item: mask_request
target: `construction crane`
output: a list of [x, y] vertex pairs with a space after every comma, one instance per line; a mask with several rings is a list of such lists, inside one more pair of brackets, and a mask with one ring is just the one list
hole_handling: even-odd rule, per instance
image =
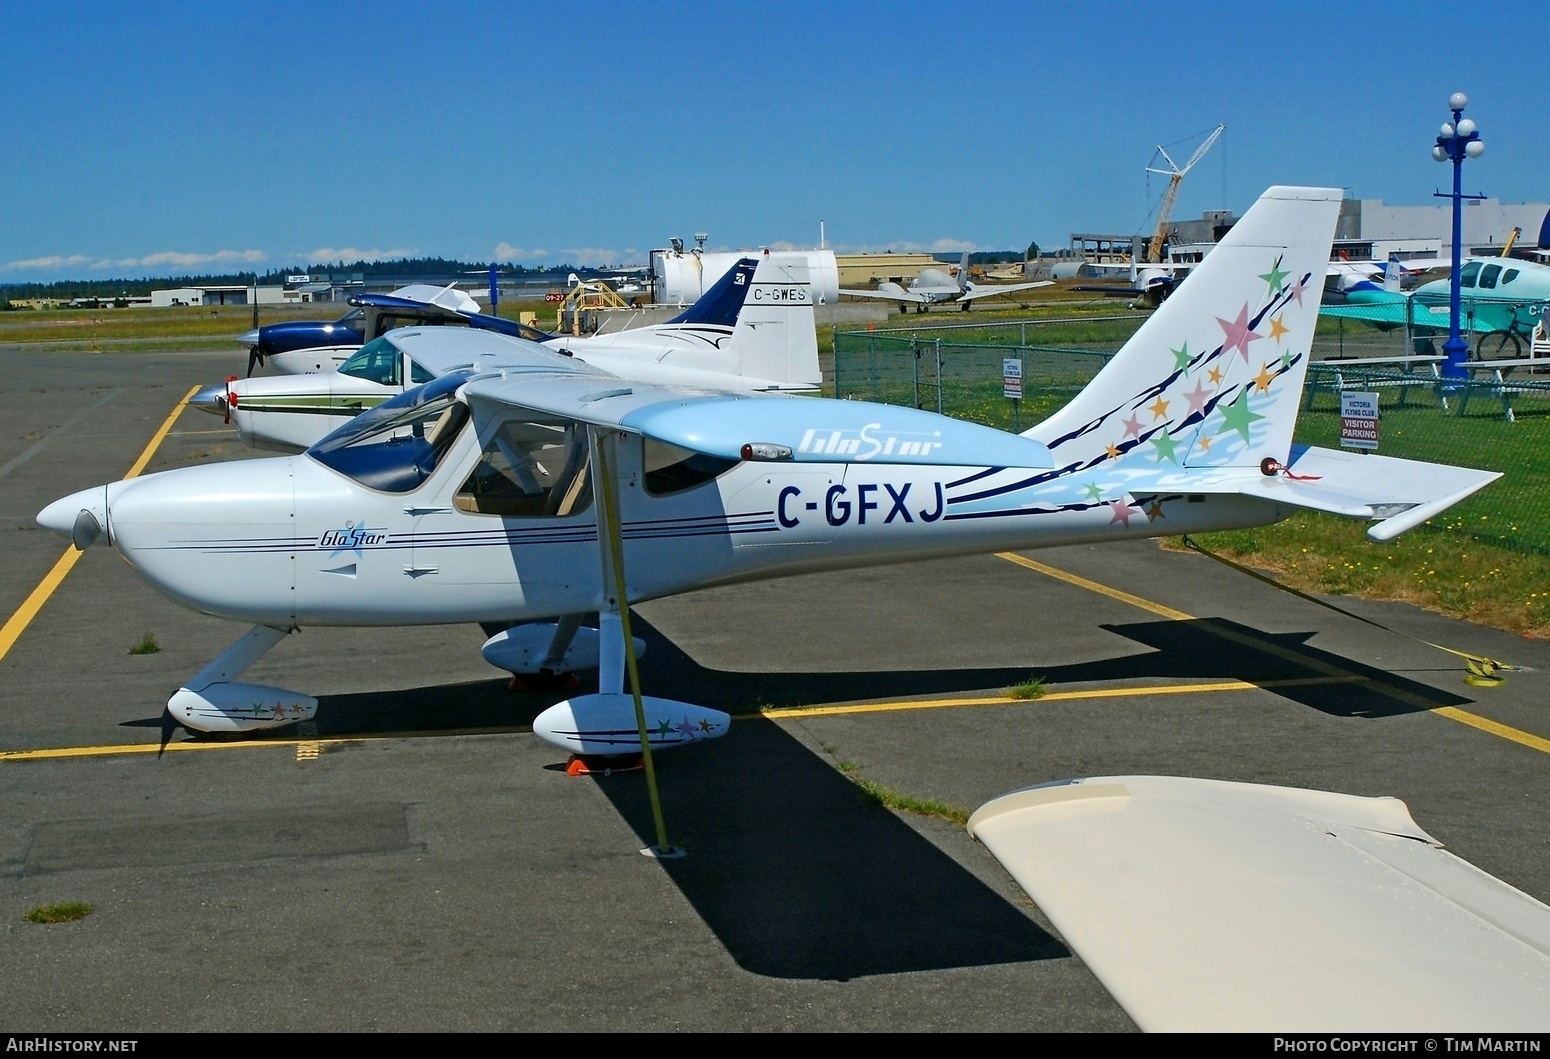
[[1147, 172], [1167, 176], [1169, 180], [1161, 202], [1156, 230], [1148, 245], [1145, 259], [1149, 263], [1160, 263], [1162, 259], [1162, 250], [1166, 237], [1171, 214], [1181, 182], [1186, 173], [1197, 164], [1225, 129], [1225, 124], [1219, 124], [1206, 138], [1182, 167], [1177, 166], [1160, 144], [1157, 149], [1170, 168], [1166, 170], [1148, 167]]

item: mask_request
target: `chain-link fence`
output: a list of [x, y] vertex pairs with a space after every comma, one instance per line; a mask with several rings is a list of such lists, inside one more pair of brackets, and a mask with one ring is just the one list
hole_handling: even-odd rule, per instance
[[[1340, 392], [1377, 393], [1380, 410], [1379, 452], [1386, 455], [1502, 471], [1505, 477], [1442, 516], [1451, 529], [1465, 529], [1471, 536], [1518, 550], [1550, 554], [1550, 366], [1469, 371], [1467, 379], [1446, 377], [1402, 328], [1388, 334], [1348, 320], [1320, 320], [1295, 440], [1333, 448], [1340, 448]], [[833, 380], [837, 397], [913, 406], [1009, 430], [1025, 430], [1057, 410], [1084, 387], [1147, 316], [1136, 314], [1093, 318], [846, 332], [835, 333]], [[1008, 378], [1007, 360], [1019, 362], [1016, 383]], [[1020, 390], [1021, 398], [1006, 397], [1008, 389]]]

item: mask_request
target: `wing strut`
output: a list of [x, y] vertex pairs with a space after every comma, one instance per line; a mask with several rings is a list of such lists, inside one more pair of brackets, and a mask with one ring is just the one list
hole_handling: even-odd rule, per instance
[[[595, 458], [596, 488], [601, 500], [601, 537], [606, 540], [605, 597], [618, 617], [624, 657], [630, 683], [648, 791], [657, 837], [657, 845], [641, 852], [659, 859], [684, 857], [684, 850], [668, 844], [640, 686], [636, 651], [631, 630], [623, 553], [617, 482], [613, 469], [618, 431], [589, 425], [589, 439]], [[613, 638], [607, 635], [613, 614], [599, 616], [605, 640]], [[602, 645], [604, 655], [611, 654], [609, 643]]]

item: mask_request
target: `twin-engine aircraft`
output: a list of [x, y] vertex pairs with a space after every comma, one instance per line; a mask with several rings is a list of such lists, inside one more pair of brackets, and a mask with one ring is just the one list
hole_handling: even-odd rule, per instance
[[37, 520], [83, 548], [96, 540], [113, 546], [160, 592], [203, 613], [251, 624], [251, 629], [169, 698], [170, 717], [193, 732], [244, 732], [313, 718], [318, 702], [303, 693], [239, 682], [242, 670], [300, 626], [517, 623], [486, 642], [484, 656], [512, 672], [560, 674], [597, 666], [600, 690], [560, 702], [536, 718], [537, 735], [578, 755], [620, 755], [696, 742], [726, 733], [729, 715], [707, 706], [646, 697], [643, 731], [625, 689], [627, 604], [734, 582], [943, 556], [1267, 525], [1303, 508], [1372, 521], [1368, 537], [1384, 541], [1426, 520], [1499, 477], [1493, 472], [1292, 445], [1341, 190], [1274, 186], [1066, 408], [1020, 436], [906, 407], [645, 381], [632, 364], [603, 367], [519, 339], [460, 328], [444, 331], [445, 355], [469, 363], [355, 418], [301, 455], [178, 469], [84, 490], [49, 505]]
[[969, 279], [969, 253], [964, 251], [956, 276], [939, 269], [924, 268], [906, 288], [892, 281], [884, 281], [874, 290], [840, 289], [839, 294], [857, 297], [893, 301], [900, 304], [905, 312], [913, 304], [918, 312], [927, 311], [931, 305], [946, 303], [959, 304], [966, 312], [975, 300], [1048, 286], [1054, 281], [1044, 280], [1015, 284], [974, 284]]
[[[641, 381], [764, 391], [813, 392], [821, 386], [813, 297], [805, 255], [767, 253], [742, 259], [690, 307], [669, 321], [605, 334], [580, 337], [547, 334], [491, 317], [438, 313], [433, 306], [394, 309], [396, 321], [417, 320], [427, 325], [385, 329], [353, 354], [335, 371], [231, 379], [202, 389], [189, 403], [234, 422], [243, 441], [262, 449], [296, 452], [315, 444], [344, 421], [407, 390], [474, 363], [499, 363], [502, 345], [480, 355], [478, 345], [442, 341], [451, 324], [541, 340], [547, 349]], [[363, 295], [375, 305], [397, 299]]]

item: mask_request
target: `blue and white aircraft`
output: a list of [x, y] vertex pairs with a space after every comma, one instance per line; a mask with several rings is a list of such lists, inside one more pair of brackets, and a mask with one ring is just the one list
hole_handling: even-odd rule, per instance
[[472, 317], [479, 313], [479, 305], [466, 293], [451, 286], [443, 288], [427, 284], [411, 284], [394, 290], [390, 295], [360, 295], [350, 299], [351, 310], [334, 321], [285, 321], [258, 327], [237, 337], [237, 341], [249, 347], [247, 375], [251, 377], [255, 369], [266, 365], [283, 374], [333, 370], [365, 343], [409, 319], [418, 320], [428, 313]]
[[813, 300], [808, 267], [802, 255], [771, 253], [742, 259], [687, 310], [666, 322], [591, 336], [552, 335], [493, 317], [439, 311], [433, 306], [394, 307], [401, 299], [362, 295], [381, 314], [396, 313], [396, 321], [419, 320], [430, 326], [387, 329], [360, 348], [335, 371], [230, 379], [200, 390], [189, 403], [233, 421], [243, 441], [260, 448], [291, 452], [307, 449], [346, 420], [416, 386], [471, 363], [466, 343], [441, 341], [452, 324], [539, 340], [550, 350], [644, 381], [768, 391], [812, 392], [821, 386]]
[[[243, 462], [240, 478], [222, 464], [177, 469], [83, 490], [45, 507], [37, 520], [83, 548], [96, 540], [115, 547], [156, 590], [195, 610], [252, 627], [169, 698], [170, 717], [193, 732], [244, 732], [312, 718], [318, 702], [304, 693], [239, 681], [246, 667], [298, 627], [520, 622], [486, 643], [485, 656], [515, 673], [561, 673], [597, 666], [600, 691], [559, 702], [534, 722], [539, 737], [582, 756], [638, 753], [643, 746], [623, 677], [633, 648], [622, 632], [629, 604], [727, 583], [935, 557], [1261, 526], [1305, 508], [1371, 521], [1368, 537], [1384, 541], [1426, 520], [1499, 477], [1494, 472], [1293, 445], [1292, 441], [1341, 190], [1274, 186], [1078, 396], [1052, 417], [1020, 436], [906, 407], [643, 381], [515, 338], [458, 328], [443, 336], [469, 364], [357, 416], [304, 454]], [[729, 715], [707, 706], [646, 697], [646, 741], [656, 750], [726, 733]]]

